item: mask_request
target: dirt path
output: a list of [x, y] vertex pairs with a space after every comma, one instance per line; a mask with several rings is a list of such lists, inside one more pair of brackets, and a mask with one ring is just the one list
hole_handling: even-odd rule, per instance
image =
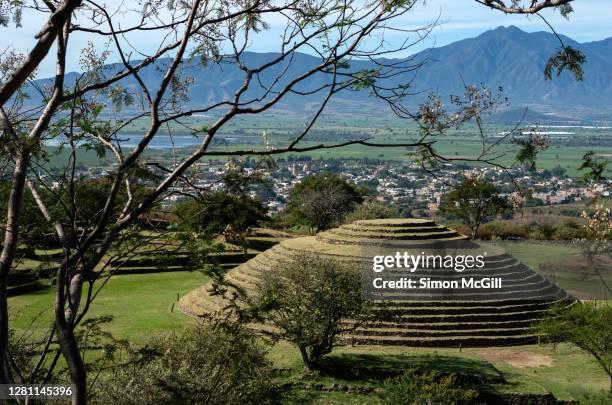
[[496, 362], [503, 361], [516, 368], [539, 367], [551, 367], [553, 363], [553, 358], [547, 355], [540, 354], [526, 351], [518, 351], [499, 349], [485, 349], [477, 352], [479, 356], [490, 362]]

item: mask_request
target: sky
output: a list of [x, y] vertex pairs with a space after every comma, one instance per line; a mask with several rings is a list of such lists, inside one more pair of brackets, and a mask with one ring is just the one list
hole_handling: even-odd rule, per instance
[[[471, 0], [427, 0], [423, 6], [422, 2], [396, 21], [395, 25], [404, 28], [415, 28], [423, 26], [438, 19], [439, 24], [425, 41], [411, 48], [409, 53], [414, 53], [431, 46], [443, 46], [462, 39], [473, 37], [502, 25], [506, 26], [514, 25], [527, 32], [550, 31], [542, 20], [535, 16], [505, 15], [482, 6]], [[575, 11], [571, 15], [569, 21], [562, 17], [556, 12], [549, 10], [543, 13], [556, 31], [580, 42], [596, 41], [612, 36], [612, 0], [577, 0], [572, 3]], [[0, 52], [12, 48], [20, 52], [28, 52], [35, 43], [34, 36], [44, 23], [43, 17], [24, 10], [23, 27], [19, 28], [12, 26], [0, 28]], [[249, 50], [257, 52], [268, 52], [278, 50], [271, 45], [278, 43], [278, 38], [284, 27], [283, 20], [269, 20], [270, 29], [257, 36], [249, 45]], [[69, 55], [67, 65], [68, 71], [79, 71], [79, 50], [92, 40], [92, 36], [80, 35], [72, 38], [72, 51]], [[146, 32], [130, 37], [130, 43], [144, 53], [151, 52], [155, 43]], [[53, 55], [51, 52], [38, 70], [37, 77], [47, 77], [53, 75], [54, 69]], [[110, 10], [122, 0], [107, 0], [98, 3], [108, 4]], [[94, 39], [94, 46], [99, 49], [104, 49], [104, 42]], [[110, 55], [109, 62], [118, 61], [117, 55]], [[133, 0], [124, 0], [127, 5]], [[400, 40], [397, 34], [395, 40]]]

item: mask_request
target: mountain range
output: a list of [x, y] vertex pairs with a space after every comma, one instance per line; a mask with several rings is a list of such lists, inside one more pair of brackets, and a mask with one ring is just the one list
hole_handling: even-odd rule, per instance
[[[501, 26], [473, 38], [465, 39], [443, 46], [425, 50], [405, 59], [386, 60], [393, 63], [410, 60], [415, 62], [428, 61], [415, 72], [402, 74], [389, 79], [387, 85], [411, 82], [412, 92], [419, 93], [408, 100], [409, 104], [417, 105], [430, 90], [439, 94], [447, 101], [451, 95], [462, 94], [464, 83], [485, 84], [493, 89], [502, 87], [504, 96], [508, 98], [509, 108], [499, 115], [501, 121], [513, 120], [520, 116], [525, 107], [529, 108], [530, 120], [566, 121], [607, 120], [612, 109], [612, 37], [600, 41], [580, 43], [567, 37], [561, 36], [564, 43], [580, 50], [586, 55], [583, 81], [577, 82], [571, 74], [566, 72], [550, 80], [544, 80], [543, 70], [548, 59], [559, 47], [559, 39], [550, 32], [527, 33], [514, 26], [506, 27]], [[212, 63], [205, 66], [194, 58], [183, 63], [183, 72], [194, 79], [188, 90], [190, 107], [227, 99], [243, 83], [244, 75], [233, 63]], [[376, 115], [389, 114], [388, 109], [366, 91], [344, 91], [336, 95], [328, 110], [329, 114], [353, 114], [366, 112]], [[319, 63], [319, 58], [298, 52], [287, 67], [288, 62], [280, 64], [259, 78], [263, 84], [271, 83], [278, 74], [288, 69], [279, 84]], [[316, 109], [323, 95], [315, 94], [307, 96], [288, 95], [273, 111], [298, 115]], [[163, 71], [170, 59], [161, 59], [155, 65], [142, 70], [141, 75], [147, 86], [155, 86], [161, 79]], [[256, 66], [277, 54], [248, 52], [243, 55], [246, 66]], [[306, 85], [298, 86], [296, 90], [308, 90], [327, 83], [328, 76], [320, 74], [311, 77]], [[375, 67], [375, 62], [360, 60], [351, 62], [351, 68], [367, 69]], [[132, 78], [122, 82], [126, 86], [136, 88], [137, 84]], [[106, 66], [110, 72], [123, 68], [119, 64]], [[257, 88], [244, 96], [257, 96], [263, 89]], [[78, 75], [72, 72], [67, 82]]]

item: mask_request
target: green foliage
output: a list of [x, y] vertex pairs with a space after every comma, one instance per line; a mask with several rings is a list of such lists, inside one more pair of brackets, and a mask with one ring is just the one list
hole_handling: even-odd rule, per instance
[[586, 60], [585, 55], [579, 50], [570, 46], [562, 46], [558, 51], [549, 58], [545, 67], [544, 76], [546, 80], [551, 80], [552, 78], [553, 71], [556, 71], [556, 76], [560, 76], [563, 71], [567, 69], [572, 73], [577, 81], [582, 81], [584, 74], [582, 67]]
[[332, 227], [341, 221], [344, 216], [354, 209], [355, 205], [362, 202], [364, 192], [353, 184], [332, 173], [323, 173], [306, 178], [292, 189], [287, 210], [287, 214], [291, 219], [294, 225], [306, 225], [318, 232]]
[[396, 218], [401, 216], [401, 212], [397, 207], [388, 205], [377, 201], [368, 201], [356, 206], [354, 210], [345, 216], [344, 221], [346, 223], [351, 223], [358, 220], [381, 219]]
[[[265, 318], [272, 322], [279, 331], [282, 337], [295, 344], [299, 349], [306, 368], [310, 369], [318, 367], [322, 356], [331, 352], [339, 335], [356, 327], [370, 315], [369, 306], [361, 297], [361, 281], [359, 269], [351, 268], [336, 261], [309, 256], [280, 266], [266, 273], [259, 288], [259, 307]], [[347, 319], [355, 320], [355, 325], [345, 325], [341, 322]]]
[[519, 146], [516, 155], [516, 161], [525, 166], [527, 170], [534, 171], [536, 168], [536, 159], [538, 154], [549, 147], [549, 143], [547, 138], [539, 133], [536, 128], [532, 128], [528, 133], [527, 137], [514, 139], [513, 143]]
[[566, 240], [570, 241], [576, 239], [584, 237], [585, 233], [583, 228], [575, 221], [566, 221], [558, 226], [555, 230], [552, 236], [552, 239], [557, 240]]
[[577, 170], [588, 170], [588, 172], [583, 175], [582, 180], [588, 183], [591, 182], [597, 182], [606, 180], [604, 174], [610, 161], [608, 160], [600, 160], [596, 159], [594, 151], [589, 151], [583, 155], [581, 163]]
[[535, 325], [536, 332], [540, 334], [545, 341], [556, 342], [568, 341], [574, 344], [591, 355], [604, 370], [610, 379], [612, 391], [612, 307], [605, 302], [599, 304], [580, 302], [568, 307], [560, 305], [551, 308], [547, 317]]
[[157, 338], [141, 349], [133, 352], [127, 363], [100, 377], [92, 397], [94, 403], [105, 404], [224, 404], [230, 403], [255, 404], [271, 402], [270, 369], [263, 349], [253, 337], [239, 330], [229, 330], [220, 326], [201, 325], [181, 335], [173, 335]]
[[444, 214], [456, 217], [466, 224], [470, 229], [472, 240], [476, 237], [480, 224], [490, 217], [511, 211], [511, 205], [506, 197], [500, 196], [498, 188], [494, 184], [474, 178], [466, 178], [462, 183], [444, 196], [444, 201], [439, 210]]
[[486, 240], [491, 239], [525, 238], [527, 236], [528, 230], [525, 225], [519, 223], [494, 221], [482, 225], [479, 229], [477, 234], [478, 238]]
[[473, 389], [463, 387], [457, 383], [457, 374], [443, 375], [437, 371], [419, 372], [413, 369], [409, 369], [402, 375], [385, 381], [384, 386], [383, 403], [391, 405], [429, 405], [438, 404], [442, 405], [451, 404], [473, 403], [473, 400], [478, 396], [478, 392]]
[[196, 200], [190, 200], [177, 205], [174, 211], [179, 218], [179, 222], [184, 229], [196, 232], [200, 232], [208, 236], [213, 236], [229, 231], [233, 236], [242, 234], [266, 218], [267, 210], [258, 200], [246, 195], [237, 195], [222, 191], [216, 191], [205, 195]]
[[[76, 179], [71, 189], [62, 183], [54, 190], [39, 189], [38, 193], [48, 208], [53, 221], [58, 221], [65, 225], [66, 232], [69, 236], [73, 231], [80, 232], [95, 226], [101, 216], [113, 182], [108, 178], [99, 178], [93, 179], [81, 178]], [[23, 243], [32, 247], [43, 247], [54, 246], [59, 243], [51, 224], [41, 213], [31, 193], [27, 189], [23, 197], [20, 215], [20, 236]], [[110, 211], [111, 221], [119, 216], [123, 207], [129, 201], [125, 188], [121, 187], [118, 191], [114, 206]], [[0, 182], [0, 201], [7, 201], [11, 185], [7, 182]], [[147, 189], [137, 184], [132, 184], [132, 192], [134, 199], [138, 199], [146, 193]], [[5, 220], [6, 208], [0, 206], [0, 219]], [[78, 229], [73, 229], [73, 223]], [[73, 205], [73, 198], [77, 203]]]
[[247, 161], [242, 166], [234, 162], [230, 162], [228, 169], [223, 178], [223, 189], [202, 194], [175, 207], [174, 212], [179, 219], [178, 224], [180, 228], [196, 234], [196, 238], [203, 240], [209, 240], [215, 236], [223, 234], [228, 241], [237, 243], [245, 248], [245, 237], [249, 230], [264, 220], [268, 219], [268, 211], [257, 198], [250, 197], [255, 188], [266, 184], [265, 171], [259, 170], [261, 165], [269, 169], [271, 162], [264, 160], [255, 162], [255, 169], [248, 174], [243, 167], [253, 162]]

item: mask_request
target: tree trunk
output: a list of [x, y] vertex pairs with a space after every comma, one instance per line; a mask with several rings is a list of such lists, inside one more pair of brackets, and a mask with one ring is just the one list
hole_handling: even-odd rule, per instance
[[7, 274], [3, 273], [0, 282], [0, 340], [0, 383], [5, 384], [9, 384], [13, 382], [10, 366], [9, 357], [9, 340], [8, 336], [9, 328], [7, 295]]
[[307, 351], [304, 346], [299, 346], [299, 348], [305, 368], [309, 371], [311, 371], [313, 369], [313, 365], [308, 355]]
[[22, 151], [18, 151], [16, 156], [12, 184], [7, 205], [7, 213], [6, 226], [4, 240], [0, 257], [0, 383], [8, 384], [13, 382], [11, 373], [9, 347], [9, 319], [7, 298], [8, 278], [9, 272], [12, 266], [18, 242], [19, 218], [22, 199], [28, 162], [27, 153]]
[[66, 324], [60, 326], [60, 322], [57, 322], [57, 332], [58, 340], [62, 354], [67, 364], [71, 380], [75, 387], [72, 397], [72, 404], [77, 405], [82, 405], [87, 403], [87, 373], [72, 327]]
[[471, 226], [470, 232], [471, 230], [471, 240], [475, 240], [476, 238], [479, 226], [477, 225], [472, 227]]
[[[83, 278], [77, 271], [69, 271], [69, 267], [65, 263], [58, 269], [56, 281], [56, 294], [54, 308], [58, 342], [63, 356], [67, 364], [71, 381], [75, 387], [72, 397], [72, 404], [77, 405], [82, 405], [87, 403], [87, 371], [79, 349], [78, 343], [74, 333], [74, 327], [80, 303]], [[76, 273], [71, 282], [68, 282], [68, 274]]]

